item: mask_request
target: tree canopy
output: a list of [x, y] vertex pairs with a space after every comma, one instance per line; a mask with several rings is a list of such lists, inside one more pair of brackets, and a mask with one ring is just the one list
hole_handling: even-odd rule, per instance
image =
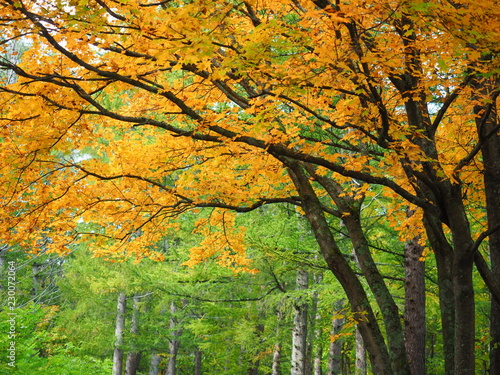
[[[197, 221], [195, 231], [205, 239], [191, 250], [190, 266], [211, 257], [234, 270], [253, 270], [245, 249], [245, 228], [237, 224], [238, 215], [270, 204], [289, 203], [307, 218], [326, 263], [346, 292], [376, 374], [408, 374], [409, 370], [398, 309], [374, 263], [362, 222], [361, 208], [373, 199], [385, 198], [387, 222], [404, 242], [414, 240], [430, 249], [437, 263], [447, 374], [474, 374], [474, 263], [493, 296], [492, 327], [499, 325], [500, 246], [500, 142], [497, 111], [500, 61], [500, 11], [495, 1], [456, 1], [326, 0], [173, 1], [126, 0], [32, 1], [2, 0], [0, 14], [2, 41], [0, 103], [0, 223], [6, 242], [15, 243], [36, 252], [39, 247], [65, 255], [74, 243], [85, 243], [97, 255], [118, 261], [124, 257], [163, 259], [155, 247], [186, 211], [213, 208], [212, 214]], [[363, 273], [382, 313], [384, 324], [379, 324], [355, 269], [340, 249], [333, 226], [339, 219], [345, 226]], [[500, 364], [500, 332], [492, 330], [492, 369]]]

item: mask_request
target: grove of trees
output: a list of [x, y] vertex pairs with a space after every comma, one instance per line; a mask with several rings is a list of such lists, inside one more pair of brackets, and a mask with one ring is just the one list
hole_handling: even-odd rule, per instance
[[94, 366], [94, 373], [194, 373], [319, 375], [365, 371], [375, 374], [500, 374], [500, 125], [497, 109], [500, 86], [500, 8], [491, 0], [335, 0], [162, 1], [156, 0], [0, 0], [0, 212], [2, 273], [15, 263], [19, 281], [18, 316], [40, 333], [20, 343], [18, 370], [31, 375], [30, 363], [48, 374], [85, 373], [76, 369]]

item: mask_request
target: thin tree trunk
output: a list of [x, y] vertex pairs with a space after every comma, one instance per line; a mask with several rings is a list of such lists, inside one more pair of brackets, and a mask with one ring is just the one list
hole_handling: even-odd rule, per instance
[[[0, 243], [0, 280], [7, 280], [7, 276], [6, 274], [7, 270], [6, 265], [6, 259], [5, 255], [6, 255], [8, 249], [8, 245], [1, 245]], [[0, 282], [0, 292], [2, 292], [6, 287], [7, 289], [7, 284], [4, 282]]]
[[31, 291], [32, 297], [36, 297], [40, 291], [42, 287], [42, 281], [41, 272], [42, 272], [44, 268], [44, 264], [39, 263], [37, 262], [33, 262], [32, 266], [32, 270], [33, 286]]
[[151, 355], [149, 370], [149, 375], [158, 375], [160, 371], [161, 356], [155, 352]]
[[328, 364], [327, 371], [326, 375], [337, 375], [341, 373], [342, 363], [342, 340], [338, 339], [338, 335], [339, 335], [343, 327], [345, 320], [343, 316], [339, 316], [339, 311], [341, 310], [344, 303], [344, 299], [340, 299], [334, 303], [334, 313], [335, 317], [332, 321], [331, 336], [332, 338], [336, 338], [335, 340], [331, 339], [330, 341], [328, 359]]
[[171, 316], [170, 319], [170, 333], [171, 337], [169, 343], [169, 360], [164, 375], [176, 375], [176, 368], [178, 352], [180, 345], [179, 337], [183, 331], [178, 328], [177, 309], [175, 302], [171, 300], [170, 307], [170, 312]]
[[408, 357], [411, 375], [425, 375], [426, 324], [425, 301], [425, 265], [424, 261], [420, 259], [423, 252], [423, 248], [419, 243], [419, 237], [415, 237], [414, 239], [406, 243], [405, 248], [405, 311], [404, 315], [405, 319], [405, 344]]
[[[311, 311], [310, 315], [311, 317], [311, 326], [310, 331], [312, 336], [308, 344], [308, 355], [312, 360], [308, 361], [310, 369], [306, 370], [306, 374], [322, 375], [322, 367], [323, 345], [320, 323], [321, 319], [321, 315], [318, 308], [319, 302], [319, 298], [317, 290], [315, 290], [312, 296]], [[316, 272], [313, 277], [315, 287], [323, 281], [323, 272]], [[319, 255], [315, 255], [315, 259], [319, 259]]]
[[272, 375], [281, 375], [281, 365], [282, 347], [281, 343], [277, 343], [274, 347], [273, 353], [272, 364]]
[[124, 342], [125, 316], [126, 310], [126, 297], [125, 292], [119, 292], [118, 296], [117, 305], [117, 311], [115, 327], [115, 340], [114, 349], [113, 362], [112, 375], [122, 375], [123, 367], [123, 351], [122, 347]]
[[317, 327], [314, 330], [314, 341], [313, 339], [315, 349], [313, 353], [312, 370], [313, 375], [323, 375], [322, 365], [323, 349], [323, 344], [321, 338], [321, 329], [317, 323], [321, 320], [321, 315], [318, 313], [314, 315], [317, 317], [315, 318]]
[[201, 375], [202, 373], [202, 351], [198, 349], [198, 350], [195, 351], [195, 368], [194, 375]]
[[[140, 353], [138, 353], [136, 349], [127, 354], [127, 357], [125, 367], [125, 375], [135, 375], [138, 369], [140, 357]], [[134, 296], [133, 301], [133, 307], [131, 325], [130, 330], [132, 338], [132, 342], [133, 344], [138, 334], [139, 310], [139, 298], [136, 296]]]
[[[307, 325], [308, 303], [300, 299], [294, 306], [295, 313], [292, 334], [292, 345], [291, 368], [291, 375], [305, 375], [306, 355], [307, 331]], [[308, 287], [308, 273], [303, 269], [297, 270], [296, 285], [297, 290], [306, 290]]]
[[280, 326], [281, 328], [281, 323], [283, 319], [283, 312], [278, 309], [277, 314], [277, 323], [278, 321], [276, 332], [276, 342], [273, 351], [272, 364], [271, 375], [281, 375], [281, 360], [282, 354], [281, 331]]
[[356, 328], [355, 333], [356, 350], [355, 351], [356, 355], [355, 368], [355, 375], [366, 375], [367, 373], [366, 348], [365, 350], [364, 342], [359, 330]]
[[[314, 358], [313, 365], [313, 374], [316, 375], [323, 375], [322, 366], [322, 362], [321, 357], [317, 356]], [[322, 354], [321, 350], [319, 353]]]

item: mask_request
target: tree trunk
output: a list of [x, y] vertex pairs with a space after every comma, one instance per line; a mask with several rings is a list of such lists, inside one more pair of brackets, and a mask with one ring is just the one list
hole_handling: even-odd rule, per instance
[[280, 329], [284, 314], [278, 307], [277, 315], [277, 319], [276, 340], [273, 351], [271, 371], [271, 375], [281, 375], [281, 361], [282, 351], [281, 334], [281, 329]]
[[42, 288], [42, 278], [41, 273], [45, 267], [45, 265], [37, 262], [33, 262], [32, 267], [32, 273], [33, 283], [32, 292], [31, 290], [32, 297], [37, 297], [37, 296], [40, 292]]
[[424, 223], [426, 230], [427, 236], [435, 257], [437, 268], [440, 310], [442, 330], [443, 349], [444, 359], [444, 371], [446, 375], [454, 375], [455, 367], [455, 351], [454, 347], [455, 339], [455, 303], [452, 274], [452, 264], [454, 255], [453, 250], [444, 233], [441, 223], [434, 218], [424, 214]]
[[365, 375], [367, 374], [366, 351], [363, 340], [362, 336], [357, 328], [355, 334], [356, 349], [355, 351], [356, 355], [355, 368], [355, 375]]
[[123, 351], [122, 347], [124, 342], [125, 316], [126, 310], [126, 297], [125, 292], [119, 292], [118, 296], [117, 305], [117, 311], [115, 327], [115, 340], [114, 349], [113, 362], [112, 375], [122, 375], [123, 367]]
[[475, 371], [475, 306], [473, 280], [474, 251], [472, 251], [474, 244], [470, 230], [470, 226], [464, 206], [462, 201], [463, 193], [460, 185], [454, 184], [445, 189], [445, 206], [451, 231], [454, 250], [453, 267], [453, 284], [455, 304], [455, 375], [473, 375]]
[[[6, 274], [6, 268], [5, 266], [6, 260], [5, 256], [8, 249], [8, 245], [1, 245], [0, 243], [0, 280], [7, 280]], [[6, 287], [5, 283], [3, 282], [1, 283], [0, 284], [0, 291], [3, 291]]]
[[[294, 308], [295, 312], [292, 333], [292, 344], [291, 367], [291, 375], [305, 375], [307, 332], [307, 325], [308, 303], [301, 298], [295, 303]], [[308, 273], [304, 269], [300, 269], [297, 271], [296, 284], [296, 290], [306, 290], [308, 287]]]
[[341, 331], [343, 327], [345, 321], [344, 317], [337, 317], [344, 303], [344, 299], [335, 302], [334, 307], [334, 313], [335, 317], [332, 321], [331, 336], [333, 338], [337, 337], [335, 340], [330, 340], [327, 371], [326, 375], [337, 375], [341, 373], [342, 359], [342, 340], [338, 339], [338, 335]]
[[472, 279], [473, 263], [473, 258], [470, 256], [464, 256], [454, 261], [454, 283], [455, 305], [457, 308], [455, 316], [455, 375], [474, 375], [475, 371], [475, 310], [474, 291]]
[[[309, 361], [311, 369], [306, 374], [322, 375], [323, 371], [322, 370], [323, 344], [321, 326], [320, 328], [321, 315], [318, 308], [319, 302], [319, 298], [317, 290], [315, 290], [312, 297], [311, 310], [310, 316], [312, 321], [310, 332], [312, 333], [311, 338], [309, 341], [308, 350], [308, 354], [313, 359]], [[314, 283], [315, 286], [320, 284], [323, 279], [323, 272], [316, 272], [313, 277]], [[319, 259], [319, 255], [315, 255], [315, 259]]]
[[198, 349], [198, 350], [195, 351], [195, 366], [194, 375], [201, 375], [202, 373], [202, 351]]
[[281, 359], [282, 347], [281, 343], [277, 343], [274, 347], [273, 353], [271, 374], [274, 375], [281, 375]]
[[175, 302], [171, 300], [170, 307], [170, 315], [171, 313], [170, 322], [170, 333], [171, 337], [169, 343], [169, 358], [167, 366], [164, 375], [176, 375], [176, 370], [177, 356], [180, 345], [179, 337], [182, 331], [178, 329], [177, 308]]
[[161, 356], [155, 352], [153, 352], [151, 356], [149, 370], [149, 375], [158, 375], [160, 371]]
[[[323, 375], [322, 366], [321, 356], [317, 356], [314, 358], [313, 365], [313, 374], [316, 375]], [[320, 350], [320, 354], [322, 354], [321, 352]]]
[[414, 239], [406, 243], [405, 248], [405, 311], [404, 315], [405, 321], [405, 343], [411, 375], [425, 375], [426, 324], [425, 299], [425, 265], [424, 261], [420, 259], [423, 252], [423, 248], [419, 243], [419, 237], [415, 237]]
[[[140, 353], [138, 353], [135, 349], [127, 354], [127, 357], [125, 367], [125, 375], [135, 375], [138, 369], [140, 357]], [[139, 309], [139, 298], [136, 296], [134, 296], [133, 301], [133, 308], [131, 324], [130, 330], [132, 338], [132, 343], [135, 347], [135, 341], [138, 334]]]

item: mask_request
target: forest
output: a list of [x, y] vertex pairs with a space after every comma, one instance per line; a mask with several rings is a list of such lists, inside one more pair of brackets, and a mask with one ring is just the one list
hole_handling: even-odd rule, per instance
[[349, 375], [500, 374], [500, 115], [500, 7], [489, 0], [175, 0], [0, 0], [0, 374], [224, 375]]

